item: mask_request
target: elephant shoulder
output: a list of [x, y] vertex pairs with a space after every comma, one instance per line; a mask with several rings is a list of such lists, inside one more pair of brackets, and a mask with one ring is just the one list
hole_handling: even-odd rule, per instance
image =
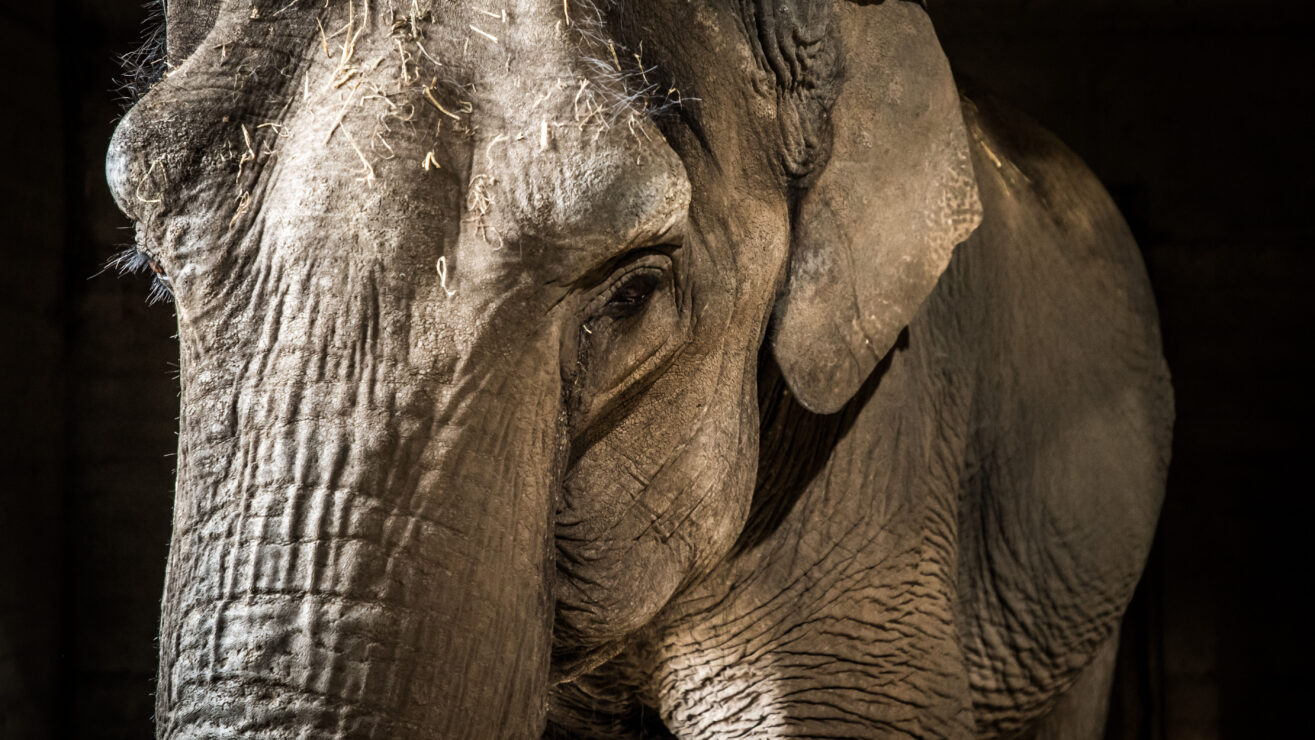
[[1074, 277], [1084, 278], [1093, 290], [1106, 291], [1116, 286], [1125, 295], [1127, 312], [1145, 323], [1157, 325], [1156, 312], [1138, 245], [1111, 196], [1085, 162], [1052, 132], [992, 95], [978, 94], [961, 97], [965, 122], [970, 133], [975, 172], [983, 200], [983, 227], [975, 241], [1010, 245], [1015, 255], [1041, 261], [1048, 257], [1062, 257], [1072, 265]]
[[956, 316], [957, 338], [972, 356], [974, 392], [960, 496], [959, 593], [962, 631], [978, 726], [1014, 732], [1045, 715], [1116, 631], [1146, 561], [1158, 516], [1168, 459], [1172, 401], [1152, 293], [1138, 247], [1108, 193], [1081, 160], [1048, 131], [995, 100], [978, 97], [963, 103], [984, 212], [981, 228], [957, 251], [941, 310]]
[[1025, 115], [990, 95], [962, 98], [984, 213], [981, 228], [963, 245], [968, 301], [982, 304], [974, 314], [981, 319], [978, 365], [988, 379], [1003, 365], [1012, 363], [1020, 403], [1040, 404], [1059, 415], [1088, 414], [1099, 395], [1120, 392], [1129, 394], [1140, 412], [1117, 421], [1144, 431], [1144, 443], [1157, 451], [1160, 473], [1167, 466], [1173, 407], [1168, 371], [1163, 357], [1158, 312], [1140, 250], [1129, 227], [1108, 192], [1087, 165], [1055, 135]]

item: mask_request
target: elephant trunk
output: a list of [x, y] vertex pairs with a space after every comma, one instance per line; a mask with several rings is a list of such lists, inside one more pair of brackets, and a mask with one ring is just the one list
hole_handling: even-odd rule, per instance
[[537, 737], [543, 728], [551, 641], [551, 444], [544, 444], [555, 410], [527, 404], [488, 377], [436, 391], [431, 383], [392, 381], [287, 383], [233, 376], [221, 384], [208, 375], [186, 373], [175, 524], [164, 603], [157, 715], [159, 737]]

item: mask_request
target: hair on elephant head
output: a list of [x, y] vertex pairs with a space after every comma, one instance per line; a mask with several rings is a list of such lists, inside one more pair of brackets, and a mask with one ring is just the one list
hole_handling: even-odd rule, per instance
[[[164, 600], [157, 716], [160, 736], [603, 737], [917, 733], [958, 738], [1019, 730], [1049, 714], [1110, 638], [1146, 554], [1162, 480], [1166, 394], [1152, 307], [1125, 228], [1089, 175], [1061, 148], [1013, 153], [985, 115], [962, 101], [925, 11], [917, 2], [514, 0], [501, 4], [428, 0], [170, 2], [165, 5], [169, 68], [119, 124], [106, 166], [119, 205], [137, 222], [137, 251], [174, 295], [183, 364], [175, 525]], [[1037, 277], [1097, 287], [1074, 304], [1032, 287]], [[1031, 377], [1037, 367], [1077, 381], [1078, 390]], [[1089, 255], [1078, 273], [1056, 244]]]

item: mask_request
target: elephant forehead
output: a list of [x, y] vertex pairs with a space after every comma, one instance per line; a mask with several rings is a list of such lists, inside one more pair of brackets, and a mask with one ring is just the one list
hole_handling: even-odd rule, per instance
[[531, 143], [509, 141], [504, 133], [486, 145], [483, 165], [472, 173], [467, 204], [476, 209], [487, 208], [497, 237], [511, 243], [540, 244], [553, 248], [557, 254], [578, 254], [583, 258], [604, 258], [606, 252], [664, 239], [677, 231], [690, 203], [690, 186], [679, 159], [655, 131], [648, 132], [652, 141], [626, 141], [627, 135], [590, 136], [593, 132], [573, 126], [559, 126], [556, 132]]
[[[471, 157], [467, 178], [466, 220], [476, 223], [480, 237], [500, 244], [550, 246], [553, 260], [576, 255], [586, 262], [606, 258], [609, 252], [660, 239], [678, 229], [689, 206], [690, 186], [682, 162], [646, 113], [644, 103], [618, 68], [621, 64], [615, 48], [601, 41], [601, 25], [582, 33], [564, 21], [561, 3], [524, 2], [511, 5], [505, 17], [485, 16], [486, 23], [466, 24], [477, 34], [470, 44], [453, 42], [472, 31], [436, 21], [425, 34], [445, 44], [446, 52], [467, 63], [464, 74], [470, 75], [468, 123], [441, 109], [441, 118], [466, 135], [452, 144], [470, 147]], [[496, 43], [481, 25], [499, 33]], [[598, 53], [612, 58], [600, 66]], [[644, 78], [636, 65], [632, 76]], [[427, 100], [436, 109], [441, 101]]]
[[[461, 220], [478, 241], [516, 246], [515, 255], [526, 254], [525, 246], [547, 246], [554, 261], [577, 254], [588, 263], [607, 257], [606, 252], [661, 238], [679, 225], [689, 205], [690, 187], [681, 161], [643, 110], [642, 98], [634, 98], [615, 49], [603, 40], [602, 26], [579, 17], [568, 23], [564, 4], [542, 0], [519, 0], [488, 10], [469, 3], [399, 16], [387, 38], [360, 39], [363, 61], [397, 48], [403, 79], [410, 75], [411, 99], [436, 126], [417, 126], [415, 156], [434, 148], [436, 160], [463, 171], [465, 195]], [[361, 102], [376, 108], [393, 103], [376, 102], [363, 93]], [[600, 68], [598, 54], [612, 58]], [[631, 76], [644, 78], [638, 65]], [[363, 65], [362, 78], [372, 73]]]
[[220, 225], [205, 232], [212, 246], [230, 248], [255, 224], [275, 232], [313, 221], [363, 228], [385, 224], [394, 232], [421, 231], [425, 239], [396, 239], [397, 243], [472, 241], [524, 248], [495, 251], [499, 256], [548, 254], [566, 270], [609, 257], [603, 252], [653, 242], [680, 228], [691, 191], [682, 163], [631, 93], [653, 71], [608, 43], [601, 26], [577, 17], [568, 25], [561, 2], [521, 0], [486, 10], [470, 3], [306, 4], [239, 13], [227, 4], [218, 13], [209, 36], [123, 119], [108, 161], [109, 179], [123, 209], [155, 231], [180, 218]]

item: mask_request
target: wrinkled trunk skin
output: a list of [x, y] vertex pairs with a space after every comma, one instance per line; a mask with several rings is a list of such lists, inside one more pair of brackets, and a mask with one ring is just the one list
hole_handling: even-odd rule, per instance
[[[213, 345], [226, 340], [189, 332], [190, 318], [180, 311], [183, 369], [182, 430], [174, 531], [164, 603], [157, 717], [160, 738], [525, 737], [541, 733], [550, 649], [550, 532], [551, 426], [556, 420], [553, 394], [521, 392], [537, 380], [481, 367], [479, 350], [434, 372], [419, 373], [384, 350], [390, 330], [377, 320], [352, 321], [309, 300], [296, 307], [296, 289], [279, 296], [262, 333], [246, 326], [230, 335], [257, 335], [240, 363]], [[363, 338], [344, 351], [323, 338], [344, 335]]]

